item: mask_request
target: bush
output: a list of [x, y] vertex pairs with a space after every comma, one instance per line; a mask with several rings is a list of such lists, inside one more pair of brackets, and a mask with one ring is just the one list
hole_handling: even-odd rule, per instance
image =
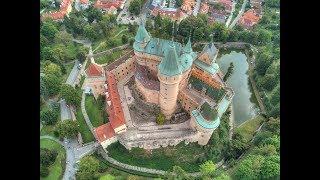
[[165, 116], [161, 113], [159, 113], [156, 119], [156, 123], [159, 125], [163, 125], [165, 121]]
[[58, 118], [58, 113], [56, 111], [48, 109], [49, 108], [45, 108], [41, 110], [40, 113], [40, 119], [43, 123], [44, 122], [45, 125], [53, 125], [57, 122]]
[[55, 129], [58, 133], [60, 138], [61, 137], [72, 138], [76, 137], [79, 131], [79, 126], [77, 121], [67, 120], [63, 121], [60, 121], [57, 125]]
[[43, 166], [47, 167], [53, 164], [55, 161], [58, 154], [57, 151], [51, 150], [45, 148], [41, 148], [40, 151], [40, 164]]
[[40, 164], [40, 176], [43, 177], [47, 177], [49, 175], [49, 171], [48, 167], [42, 165], [42, 167]]

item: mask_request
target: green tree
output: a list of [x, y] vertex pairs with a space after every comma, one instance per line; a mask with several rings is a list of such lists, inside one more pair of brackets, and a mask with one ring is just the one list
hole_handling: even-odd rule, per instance
[[183, 0], [176, 0], [175, 3], [176, 1], [175, 6], [178, 8], [180, 8], [183, 2]]
[[53, 164], [55, 161], [58, 154], [57, 151], [53, 150], [51, 150], [44, 148], [40, 148], [40, 165], [47, 167]]
[[59, 137], [64, 138], [75, 138], [77, 135], [79, 131], [79, 126], [77, 122], [78, 121], [76, 121], [69, 120], [59, 121], [55, 128], [55, 131], [57, 131], [59, 135]]
[[41, 165], [40, 166], [40, 176], [43, 177], [47, 177], [49, 175], [49, 171], [48, 167]]
[[234, 70], [234, 66], [232, 62], [231, 62], [227, 70], [227, 72], [223, 78], [223, 81], [226, 82], [231, 75], [232, 75]]
[[72, 39], [73, 39], [72, 35], [65, 31], [60, 31], [56, 33], [55, 36], [55, 40], [54, 38], [55, 43], [60, 44], [60, 43], [66, 45], [72, 43]]
[[55, 37], [55, 35], [58, 31], [57, 27], [56, 27], [52, 21], [44, 21], [40, 30], [40, 33], [46, 37], [49, 41], [53, 42], [53, 41]]
[[44, 60], [49, 60], [53, 62], [55, 62], [54, 56], [53, 55], [54, 53], [51, 47], [44, 47], [40, 49], [40, 52], [41, 60], [46, 61]]
[[49, 41], [48, 40], [44, 35], [40, 34], [40, 49], [42, 49], [47, 46], [49, 45]]
[[279, 156], [270, 156], [272, 157], [267, 157], [262, 165], [261, 170], [261, 178], [265, 179], [269, 179], [279, 177], [280, 175], [280, 163], [279, 165], [280, 160]]
[[136, 15], [136, 16], [140, 14], [140, 11], [142, 7], [142, 1], [140, 0], [134, 0], [132, 1], [131, 1], [129, 5], [129, 9], [128, 9], [130, 13]]
[[163, 125], [165, 121], [165, 115], [164, 117], [163, 113], [160, 112], [157, 117], [156, 119], [156, 123], [159, 125]]
[[89, 40], [94, 41], [98, 36], [98, 34], [93, 27], [94, 26], [92, 26], [88, 24], [88, 26], [87, 24], [84, 28], [84, 34]]
[[260, 45], [264, 45], [267, 44], [271, 42], [272, 34], [271, 32], [265, 29], [259, 29], [257, 32], [257, 39], [258, 43], [256, 44]]
[[53, 47], [52, 52], [53, 50], [53, 58], [56, 60], [53, 62], [59, 62], [57, 61], [64, 62], [62, 61], [66, 62], [67, 59], [66, 46], [65, 46], [62, 44], [57, 44]]
[[224, 173], [223, 173], [218, 176], [213, 179], [215, 180], [231, 180], [231, 177], [228, 175]]
[[273, 133], [272, 135], [272, 132], [268, 131], [260, 131], [255, 137], [253, 141], [254, 145], [258, 145], [262, 143], [261, 142], [265, 139], [270, 138], [268, 137], [272, 137]]
[[261, 167], [264, 162], [265, 158], [263, 156], [259, 155], [249, 155], [248, 157], [241, 161], [235, 171], [234, 175], [236, 179], [241, 179], [239, 180], [246, 179], [259, 179], [260, 175]]
[[216, 165], [210, 160], [211, 161], [206, 161], [206, 162], [200, 165], [200, 171], [203, 176], [209, 177], [214, 174], [214, 173], [216, 169]]
[[280, 136], [276, 135], [273, 136], [268, 138], [261, 141], [261, 145], [273, 145], [279, 153], [280, 149]]
[[83, 46], [79, 47], [76, 57], [77, 57], [77, 58], [81, 63], [85, 61], [87, 53], [87, 49], [84, 47]]
[[95, 158], [91, 156], [87, 156], [83, 158], [80, 161], [79, 165], [79, 169], [76, 174], [77, 179], [81, 180], [85, 180], [94, 179], [94, 178], [98, 171], [99, 167], [99, 161]]
[[77, 91], [77, 90], [70, 85], [68, 84], [63, 84], [61, 88], [61, 92], [60, 92], [63, 99], [65, 99], [66, 103], [72, 105], [77, 106], [75, 107], [79, 107], [81, 102], [81, 96]]
[[191, 178], [186, 171], [181, 168], [182, 167], [177, 166], [173, 166], [173, 167], [172, 171], [167, 174], [166, 173], [166, 178], [169, 180], [190, 180]]
[[265, 156], [269, 156], [276, 155], [277, 153], [276, 149], [273, 145], [267, 144], [269, 145], [264, 145], [259, 147], [255, 147], [253, 150], [253, 154], [255, 154]]
[[160, 15], [161, 14], [157, 14], [156, 18], [155, 16], [154, 24], [155, 30], [159, 30], [161, 28], [162, 24], [160, 23], [162, 23], [162, 19]]
[[55, 75], [52, 74], [48, 74], [44, 76], [44, 83], [48, 91], [48, 95], [50, 96], [57, 95], [59, 93], [61, 86], [62, 79], [58, 77]]
[[98, 22], [102, 20], [103, 18], [103, 14], [99, 9], [95, 8], [92, 6], [91, 6], [86, 10], [87, 14], [88, 22], [91, 23], [92, 23], [95, 19], [97, 23]]
[[121, 36], [123, 37], [121, 39], [123, 44], [126, 44], [128, 42], [128, 38], [125, 34]]
[[45, 108], [41, 110], [40, 113], [40, 120], [46, 124], [47, 125], [52, 125], [56, 123], [58, 119], [58, 114], [57, 112], [47, 108]]
[[261, 77], [258, 82], [258, 84], [257, 82], [258, 86], [263, 87], [265, 90], [270, 91], [277, 85], [277, 81], [276, 77], [272, 74], [265, 74], [265, 76]]
[[278, 135], [280, 134], [280, 118], [276, 118], [276, 119], [271, 117], [265, 124], [264, 129], [267, 131], [269, 131]]
[[58, 76], [56, 77], [61, 77], [61, 75], [62, 75], [60, 66], [56, 65], [58, 64], [51, 63], [43, 67], [43, 70], [45, 74], [50, 74]]

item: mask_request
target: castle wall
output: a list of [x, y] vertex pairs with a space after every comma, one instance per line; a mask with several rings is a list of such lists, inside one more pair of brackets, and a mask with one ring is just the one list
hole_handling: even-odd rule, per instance
[[108, 139], [100, 143], [103, 148], [108, 148], [106, 147], [113, 143], [117, 141], [118, 140], [116, 136], [113, 137]]
[[160, 58], [156, 56], [151, 55], [144, 53], [135, 52], [136, 56], [136, 61], [139, 65], [146, 66], [147, 66], [149, 70], [152, 74], [152, 75], [157, 76], [158, 70], [158, 66], [160, 62]]
[[187, 85], [191, 74], [190, 71], [191, 73], [191, 68], [185, 72], [184, 73], [182, 77], [182, 81], [181, 79], [179, 86], [179, 89], [183, 89], [186, 88]]
[[159, 91], [149, 89], [144, 87], [139, 81], [140, 80], [135, 79], [135, 83], [136, 83], [138, 89], [144, 97], [148, 103], [153, 103], [158, 104], [159, 102]]
[[115, 69], [111, 70], [111, 71], [115, 76], [118, 82], [122, 80], [130, 73], [134, 71], [134, 58], [130, 58], [128, 59], [123, 63], [116, 67]]

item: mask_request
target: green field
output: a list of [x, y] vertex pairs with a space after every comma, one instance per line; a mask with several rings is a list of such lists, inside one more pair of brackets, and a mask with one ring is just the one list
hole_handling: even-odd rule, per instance
[[81, 108], [78, 108], [76, 112], [76, 118], [80, 127], [80, 131], [83, 141], [83, 143], [87, 143], [93, 141], [94, 141], [94, 137], [86, 123], [82, 113], [81, 110]]
[[171, 146], [164, 148], [155, 149], [151, 151], [147, 151], [139, 148], [133, 148], [130, 152], [123, 146], [118, 142], [111, 145], [107, 148], [110, 156], [118, 161], [132, 165], [143, 167], [163, 170], [167, 171], [172, 169], [172, 167], [176, 165], [179, 166], [188, 172], [195, 172], [199, 171], [199, 167], [200, 163], [197, 161], [198, 157], [203, 156], [205, 152], [202, 146], [201, 146], [196, 143], [191, 143], [188, 145], [186, 145], [182, 142], [176, 146], [173, 147]]
[[247, 141], [250, 141], [253, 137], [255, 133], [255, 132], [259, 127], [265, 119], [263, 116], [259, 115], [255, 117], [249, 120], [248, 120], [244, 123], [241, 126], [237, 127], [236, 131], [242, 134]]
[[52, 140], [48, 139], [41, 139], [40, 142], [40, 148], [46, 148], [52, 150], [56, 150], [58, 153], [58, 155], [54, 163], [54, 164], [49, 167], [49, 174], [47, 177], [43, 178], [40, 179], [45, 180], [58, 180], [62, 179], [63, 174], [65, 169], [65, 163], [66, 153], [64, 148], [58, 143]]
[[120, 51], [116, 51], [111, 54], [105, 55], [103, 55], [97, 58], [95, 58], [95, 62], [99, 64], [111, 63], [112, 62], [120, 57], [120, 56], [125, 54], [125, 50], [118, 50]]
[[87, 113], [91, 122], [93, 126], [93, 127], [97, 127], [104, 124], [105, 123], [103, 117], [103, 113], [104, 109], [100, 109], [100, 108], [97, 102], [94, 98], [94, 96], [86, 96], [85, 105]]

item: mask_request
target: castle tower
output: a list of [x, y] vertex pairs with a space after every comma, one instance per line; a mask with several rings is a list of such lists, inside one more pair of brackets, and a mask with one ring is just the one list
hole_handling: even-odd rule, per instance
[[166, 119], [170, 119], [176, 108], [177, 103], [177, 99], [179, 88], [179, 84], [182, 78], [182, 71], [183, 71], [180, 65], [179, 66], [179, 61], [177, 53], [174, 46], [170, 45], [169, 49], [162, 60], [158, 67], [158, 78], [160, 82], [159, 103], [162, 113], [165, 115]]
[[137, 33], [135, 37], [134, 48], [137, 49], [144, 49], [148, 43], [150, 41], [151, 37], [147, 31], [144, 25], [143, 24], [142, 22], [139, 26]]

